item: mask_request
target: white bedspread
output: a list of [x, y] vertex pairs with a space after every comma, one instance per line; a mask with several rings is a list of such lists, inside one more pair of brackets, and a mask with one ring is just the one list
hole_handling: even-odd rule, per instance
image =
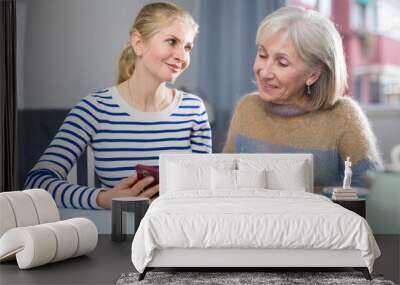
[[370, 228], [365, 219], [320, 195], [303, 192], [281, 191], [273, 191], [254, 189], [249, 189], [245, 191], [221, 192], [208, 195], [203, 191], [200, 197], [198, 191], [190, 191], [167, 193], [153, 202], [142, 221], [134, 238], [132, 246], [132, 261], [136, 269], [141, 273], [152, 258], [154, 249], [175, 248], [245, 248], [336, 249], [359, 249], [367, 267], [372, 272], [374, 260], [380, 256], [380, 251], [373, 236]]

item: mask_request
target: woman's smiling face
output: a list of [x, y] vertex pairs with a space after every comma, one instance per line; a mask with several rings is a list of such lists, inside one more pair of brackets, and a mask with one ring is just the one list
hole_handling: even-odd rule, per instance
[[270, 37], [262, 41], [258, 47], [256, 58], [253, 67], [259, 91], [260, 96], [264, 101], [280, 104], [288, 104], [297, 106], [301, 106], [306, 99], [305, 92], [306, 84], [310, 85], [309, 81], [311, 74], [311, 69], [307, 67], [298, 54], [294, 46], [287, 33], [281, 31], [274, 34]]
[[190, 54], [193, 47], [195, 32], [191, 26], [184, 22], [176, 19], [171, 25], [160, 30], [147, 42], [142, 42], [139, 52], [141, 63], [146, 70], [157, 80], [161, 82], [174, 82], [179, 75], [190, 65]]

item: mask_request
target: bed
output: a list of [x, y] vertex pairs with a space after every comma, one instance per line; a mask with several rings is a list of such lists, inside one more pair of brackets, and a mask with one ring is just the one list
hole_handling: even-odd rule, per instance
[[360, 216], [334, 203], [324, 196], [313, 193], [313, 160], [311, 154], [211, 154], [207, 155], [179, 154], [169, 154], [160, 156], [160, 197], [151, 204], [134, 237], [132, 245], [132, 262], [140, 274], [139, 279], [143, 279], [147, 271], [157, 268], [210, 267], [237, 268], [242, 271], [246, 268], [295, 267], [352, 267], [362, 271], [366, 279], [370, 279], [374, 261], [381, 254], [367, 222]]

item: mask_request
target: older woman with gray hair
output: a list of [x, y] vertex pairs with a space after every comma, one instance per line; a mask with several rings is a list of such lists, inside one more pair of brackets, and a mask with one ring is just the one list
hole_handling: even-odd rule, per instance
[[317, 187], [342, 185], [345, 158], [350, 156], [353, 163], [352, 185], [357, 186], [365, 186], [364, 173], [381, 166], [381, 160], [377, 150], [376, 141], [366, 117], [356, 102], [345, 94], [347, 86], [347, 71], [341, 38], [333, 23], [327, 18], [315, 11], [289, 7], [284, 7], [267, 16], [260, 24], [256, 36], [257, 52], [253, 68], [257, 84], [258, 91], [243, 97], [238, 104], [233, 115], [224, 151], [228, 153], [312, 153], [314, 158], [314, 182]]

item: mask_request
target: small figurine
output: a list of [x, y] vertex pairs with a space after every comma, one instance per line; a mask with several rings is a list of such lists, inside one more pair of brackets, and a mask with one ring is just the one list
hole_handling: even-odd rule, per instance
[[343, 188], [344, 189], [351, 189], [352, 170], [351, 168], [352, 164], [352, 163], [349, 156], [344, 163], [345, 167], [344, 173]]

